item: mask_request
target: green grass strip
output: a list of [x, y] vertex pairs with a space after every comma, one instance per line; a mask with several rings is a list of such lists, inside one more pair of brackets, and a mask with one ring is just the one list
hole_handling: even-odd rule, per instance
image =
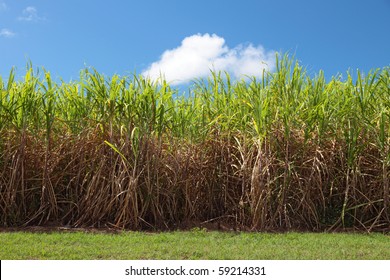
[[187, 259], [196, 260], [224, 260], [235, 259], [252, 260], [256, 259], [277, 260], [368, 260], [375, 259], [390, 260], [390, 236], [383, 234], [321, 233], [285, 233], [281, 234], [261, 233], [242, 233], [208, 232], [200, 230], [183, 232], [150, 233], [140, 232], [124, 232], [115, 234], [99, 233], [73, 232], [36, 233], [28, 232], [6, 232], [0, 233], [1, 246], [0, 251], [0, 259], [19, 259], [28, 260], [36, 259], [45, 260], [49, 259], [82, 260], [113, 259], [117, 260], [132, 259], [154, 259], [161, 260], [174, 259], [183, 260]]

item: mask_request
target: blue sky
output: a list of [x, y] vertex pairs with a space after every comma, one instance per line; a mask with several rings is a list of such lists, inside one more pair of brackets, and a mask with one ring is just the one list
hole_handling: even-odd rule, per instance
[[328, 78], [339, 73], [345, 74], [347, 70], [367, 72], [371, 69], [390, 66], [390, 0], [326, 0], [296, 1], [230, 0], [199, 0], [195, 1], [173, 0], [158, 1], [154, 0], [136, 1], [112, 0], [108, 1], [78, 0], [0, 0], [0, 75], [6, 77], [13, 66], [17, 67], [17, 73], [23, 76], [27, 60], [31, 60], [35, 67], [44, 67], [55, 76], [67, 81], [78, 78], [79, 71], [88, 65], [107, 75], [127, 75], [136, 72], [154, 77], [161, 72], [175, 84], [187, 83], [190, 79], [207, 75], [208, 69], [225, 70], [238, 77], [242, 74], [257, 75], [262, 68], [274, 69], [274, 52], [288, 52], [294, 55], [312, 76], [322, 68]]

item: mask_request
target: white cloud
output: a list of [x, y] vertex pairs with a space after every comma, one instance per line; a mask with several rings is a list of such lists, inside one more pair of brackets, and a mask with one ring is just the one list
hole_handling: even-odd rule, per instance
[[16, 34], [10, 30], [6, 28], [4, 28], [0, 30], [0, 37], [4, 37], [9, 38], [14, 37]]
[[18, 17], [18, 20], [23, 21], [36, 21], [45, 20], [45, 18], [38, 15], [38, 11], [35, 7], [31, 6], [27, 6], [22, 12], [23, 16]]
[[205, 77], [210, 74], [210, 70], [219, 71], [226, 71], [235, 78], [241, 78], [246, 75], [251, 76], [261, 76], [264, 69], [273, 70], [275, 66], [275, 52], [271, 50], [267, 51], [261, 46], [256, 47], [251, 44], [237, 46], [234, 48], [229, 48], [225, 43], [225, 39], [214, 34], [211, 35], [207, 34], [197, 34], [185, 38], [179, 47], [164, 52], [159, 60], [153, 63], [141, 73], [145, 76], [149, 77], [154, 80], [162, 76], [173, 85], [186, 83], [193, 79]]

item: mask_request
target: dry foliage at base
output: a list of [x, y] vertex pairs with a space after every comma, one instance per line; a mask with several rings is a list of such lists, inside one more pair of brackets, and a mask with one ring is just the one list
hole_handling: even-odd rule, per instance
[[213, 73], [209, 81], [197, 81], [188, 96], [180, 96], [164, 82], [154, 83], [141, 77], [107, 78], [96, 72], [84, 71], [78, 83], [55, 84], [46, 71], [42, 80], [29, 69], [24, 81], [16, 82], [12, 71], [6, 84], [0, 78], [0, 222], [2, 226], [62, 224], [77, 227], [105, 227], [161, 230], [178, 228], [192, 223], [206, 226], [208, 223], [248, 230], [287, 230], [291, 229], [317, 231], [350, 228], [372, 231], [389, 229], [390, 219], [389, 191], [390, 99], [390, 80], [388, 68], [369, 73], [365, 78], [359, 74], [354, 83], [350, 75], [345, 82], [336, 77], [327, 84], [321, 72], [315, 79], [309, 78], [300, 66], [285, 56], [279, 63], [276, 73], [265, 73], [262, 80], [243, 81], [232, 83], [229, 78]]

